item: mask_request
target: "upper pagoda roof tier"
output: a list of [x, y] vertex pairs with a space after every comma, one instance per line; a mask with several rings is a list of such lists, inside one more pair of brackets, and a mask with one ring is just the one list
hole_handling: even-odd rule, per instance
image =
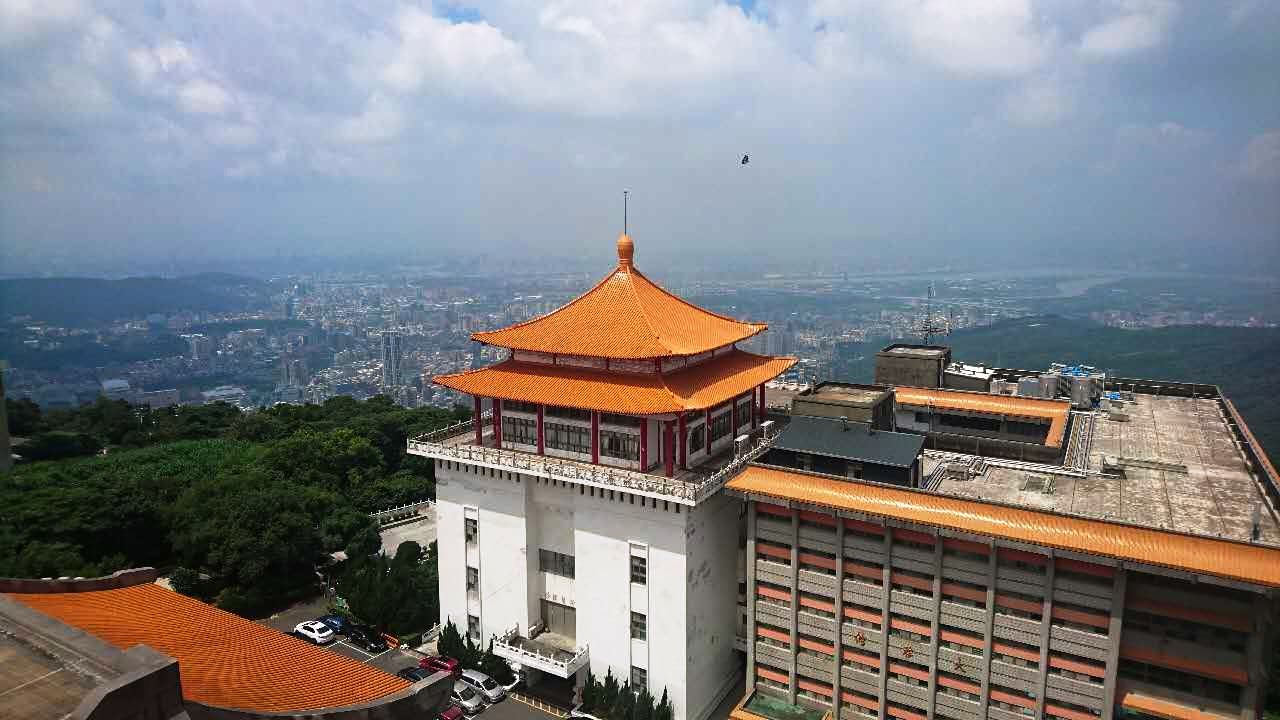
[[433, 382], [470, 395], [631, 415], [657, 415], [712, 408], [778, 376], [797, 362], [793, 357], [765, 357], [735, 349], [689, 368], [670, 373], [624, 374], [581, 368], [507, 360], [485, 368], [434, 377]]
[[746, 323], [699, 308], [670, 293], [651, 281], [635, 268], [632, 261], [634, 245], [629, 236], [622, 234], [618, 241], [619, 263], [610, 274], [581, 296], [551, 313], [499, 330], [474, 333], [471, 339], [487, 344], [518, 350], [615, 359], [645, 359], [699, 354], [749, 338], [767, 329], [766, 323]]

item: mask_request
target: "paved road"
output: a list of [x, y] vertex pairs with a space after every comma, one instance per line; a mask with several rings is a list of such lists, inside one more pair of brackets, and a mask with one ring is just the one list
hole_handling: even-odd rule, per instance
[[397, 547], [403, 542], [411, 540], [419, 543], [424, 549], [436, 539], [436, 529], [435, 508], [433, 506], [422, 509], [419, 519], [413, 522], [385, 529], [381, 532], [383, 552], [390, 557], [394, 557]]

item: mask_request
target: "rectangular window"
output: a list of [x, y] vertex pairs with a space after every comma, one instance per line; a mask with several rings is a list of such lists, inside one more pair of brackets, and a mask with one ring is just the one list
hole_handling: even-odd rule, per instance
[[600, 417], [601, 424], [606, 424], [627, 427], [639, 428], [640, 419], [632, 416], [608, 413], [602, 413]]
[[600, 452], [602, 456], [612, 457], [627, 460], [639, 460], [639, 435], [609, 430], [600, 430]]
[[710, 440], [713, 444], [718, 440], [730, 434], [731, 428], [731, 412], [726, 412], [712, 418], [710, 426]]
[[502, 436], [504, 441], [518, 444], [537, 445], [537, 424], [536, 420], [526, 418], [503, 416], [502, 421]]
[[706, 433], [704, 426], [700, 425], [695, 427], [688, 429], [687, 447], [690, 454], [701, 451], [705, 446]]
[[862, 479], [863, 475], [863, 466], [862, 462], [848, 461], [846, 463], [846, 477], [856, 479]]
[[575, 578], [575, 560], [574, 556], [543, 549], [539, 549], [539, 570], [569, 578]]
[[634, 691], [638, 692], [643, 689], [647, 689], [647, 670], [633, 666], [631, 668], [630, 686]]
[[466, 570], [466, 589], [469, 591], [477, 590], [478, 586], [478, 569], [468, 567]]
[[545, 440], [545, 446], [548, 448], [586, 454], [591, 453], [591, 435], [590, 428], [559, 423], [548, 422], [544, 424]]
[[503, 411], [510, 411], [521, 412], [531, 414], [536, 414], [539, 406], [535, 403], [512, 401], [503, 401], [502, 408]]
[[638, 640], [647, 640], [647, 616], [641, 613], [631, 612], [631, 638]]
[[631, 582], [634, 584], [647, 585], [647, 558], [632, 555], [630, 559], [631, 562], [630, 569]]
[[480, 621], [478, 617], [473, 615], [468, 615], [468, 637], [478, 643], [480, 635]]
[[565, 419], [587, 421], [591, 420], [591, 411], [581, 409], [556, 406], [547, 406], [545, 410], [545, 415], [547, 416]]
[[476, 542], [478, 534], [478, 528], [477, 519], [473, 518], [466, 518], [464, 522], [465, 532], [465, 541], [468, 543]]
[[915, 422], [919, 424], [929, 424], [930, 420], [930, 416], [928, 412], [915, 411], [914, 416]]

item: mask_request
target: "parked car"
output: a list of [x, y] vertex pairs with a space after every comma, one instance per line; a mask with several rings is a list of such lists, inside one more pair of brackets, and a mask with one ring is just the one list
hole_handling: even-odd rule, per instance
[[459, 661], [453, 658], [445, 656], [428, 656], [419, 660], [419, 667], [437, 672], [446, 672], [452, 675], [456, 679], [460, 679], [462, 669]]
[[396, 675], [411, 682], [417, 682], [430, 677], [436, 673], [434, 671], [428, 670], [415, 666], [412, 666], [399, 670]]
[[388, 646], [384, 638], [371, 627], [357, 625], [350, 628], [347, 638], [347, 642], [370, 653], [380, 653], [387, 650]]
[[451, 702], [461, 708], [466, 715], [474, 715], [484, 710], [485, 704], [481, 696], [468, 685], [460, 680], [454, 682], [454, 684], [450, 697]]
[[569, 712], [569, 720], [602, 720], [595, 716], [586, 712], [581, 704], [578, 704]]
[[465, 683], [478, 693], [483, 696], [488, 703], [497, 703], [505, 698], [506, 692], [503, 687], [488, 675], [475, 670], [467, 669], [462, 672], [461, 681]]
[[451, 703], [437, 714], [437, 720], [460, 720], [463, 718], [464, 714], [461, 708], [454, 704]]
[[335, 633], [342, 635], [348, 634], [352, 625], [351, 621], [344, 616], [335, 614], [321, 616], [317, 620], [330, 628]]
[[294, 634], [302, 638], [319, 645], [326, 644], [333, 641], [335, 636], [333, 631], [325, 623], [315, 620], [299, 623], [294, 629]]

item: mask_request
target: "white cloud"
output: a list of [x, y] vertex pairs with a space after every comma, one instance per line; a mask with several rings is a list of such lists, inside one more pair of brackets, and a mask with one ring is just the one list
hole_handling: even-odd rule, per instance
[[226, 112], [231, 104], [231, 96], [219, 85], [206, 79], [196, 79], [188, 82], [182, 86], [178, 92], [178, 101], [182, 109], [189, 113], [218, 115]]
[[879, 5], [894, 30], [907, 38], [918, 55], [947, 70], [963, 75], [1022, 75], [1040, 68], [1048, 59], [1054, 44], [1054, 33], [1039, 22], [1030, 0], [976, 0], [972, 2], [958, 2], [954, 0], [922, 0], [917, 2], [890, 2]]
[[1262, 133], [1251, 139], [1244, 149], [1237, 164], [1238, 173], [1247, 179], [1266, 181], [1280, 180], [1280, 129], [1273, 129]]
[[1070, 114], [1073, 108], [1072, 100], [1057, 82], [1049, 81], [1032, 82], [1006, 97], [1006, 110], [1010, 119], [1017, 124], [1030, 127], [1047, 127], [1057, 124]]
[[1088, 30], [1081, 38], [1079, 49], [1081, 55], [1089, 59], [1104, 59], [1118, 57], [1152, 49], [1161, 45], [1177, 13], [1177, 6], [1170, 0], [1127, 0], [1121, 4], [1121, 13]]
[[206, 132], [206, 136], [211, 143], [215, 145], [237, 148], [249, 147], [257, 143], [259, 136], [258, 130], [250, 125], [235, 123], [220, 123], [210, 127]]
[[79, 0], [0, 0], [0, 47], [21, 47], [35, 42], [48, 33], [73, 27], [92, 14]]
[[383, 97], [375, 95], [360, 115], [342, 120], [335, 129], [335, 137], [343, 143], [370, 143], [385, 142], [399, 136], [406, 126], [402, 112], [394, 103]]

